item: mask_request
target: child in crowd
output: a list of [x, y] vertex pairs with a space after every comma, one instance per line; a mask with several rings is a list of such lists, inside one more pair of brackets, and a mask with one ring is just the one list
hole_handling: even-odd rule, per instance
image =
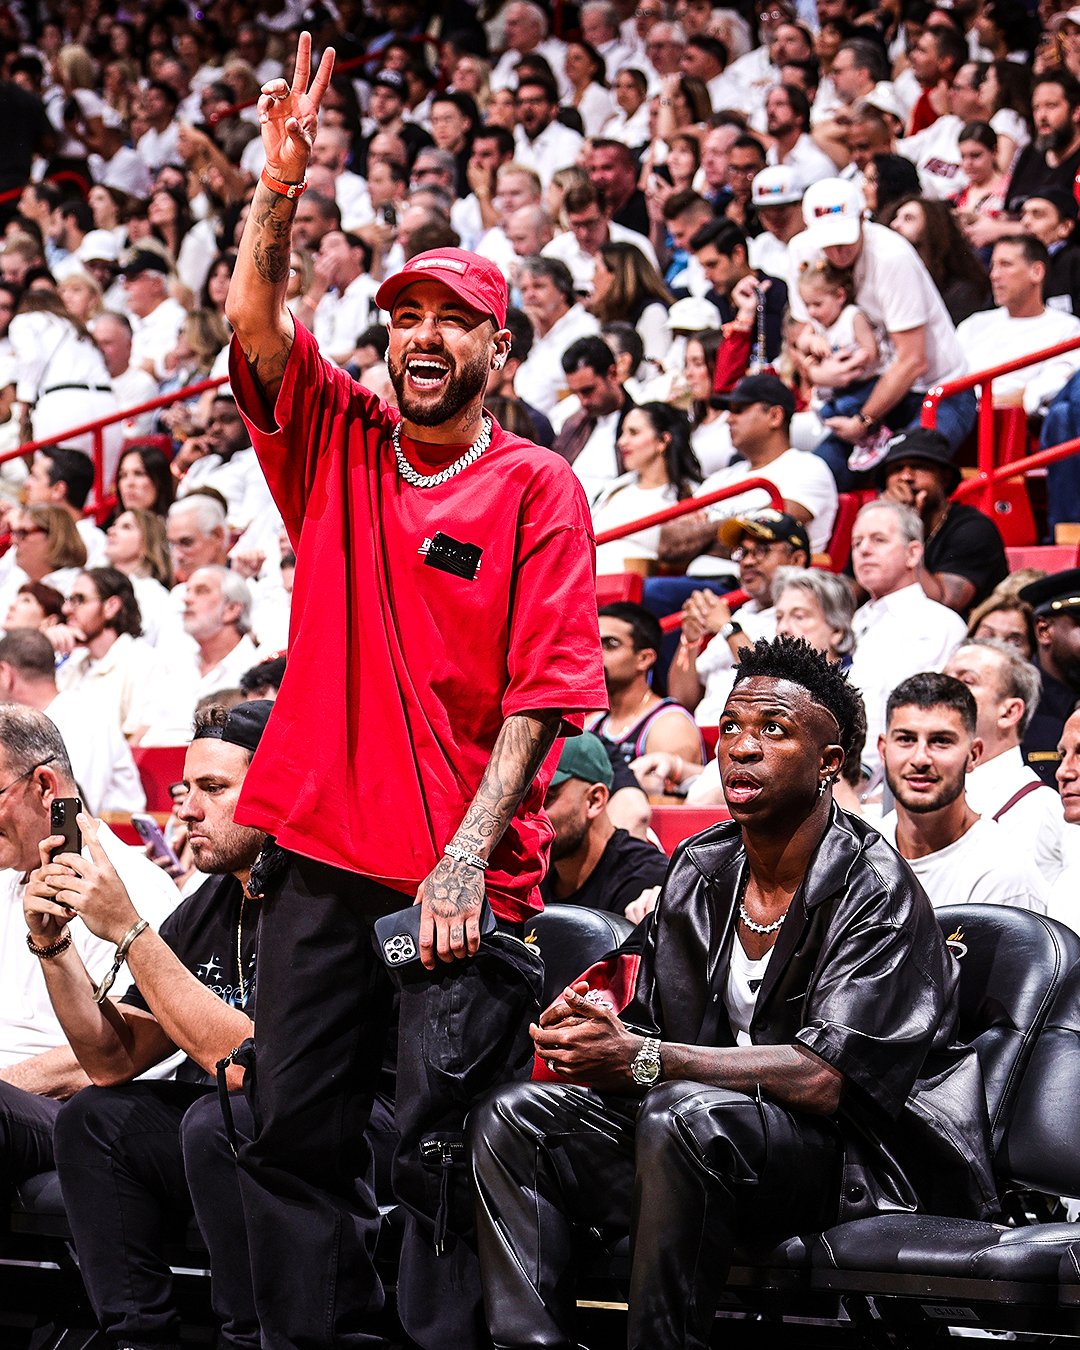
[[[800, 294], [811, 320], [795, 344], [804, 361], [805, 374], [813, 386], [811, 405], [824, 425], [830, 417], [857, 415], [867, 401], [888, 358], [869, 318], [856, 306], [854, 280], [851, 269], [837, 269], [824, 259], [807, 265], [799, 280]], [[882, 457], [890, 432], [882, 427], [854, 448], [851, 468], [869, 469]], [[835, 358], [845, 358], [841, 382], [837, 381]]]

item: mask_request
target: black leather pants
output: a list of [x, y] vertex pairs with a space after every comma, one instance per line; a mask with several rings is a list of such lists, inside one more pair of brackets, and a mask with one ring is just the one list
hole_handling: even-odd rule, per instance
[[525, 1084], [499, 1090], [471, 1113], [469, 1135], [477, 1197], [477, 1227], [487, 1315], [494, 1343], [500, 1349], [574, 1350], [574, 1297], [575, 1227], [593, 1227], [612, 1237], [632, 1229], [633, 1251], [628, 1338], [630, 1350], [690, 1350], [707, 1346], [718, 1296], [736, 1246], [770, 1246], [786, 1235], [819, 1230], [833, 1220], [838, 1202], [841, 1147], [833, 1124], [740, 1093], [676, 1081], [653, 1088], [640, 1103], [559, 1085]]

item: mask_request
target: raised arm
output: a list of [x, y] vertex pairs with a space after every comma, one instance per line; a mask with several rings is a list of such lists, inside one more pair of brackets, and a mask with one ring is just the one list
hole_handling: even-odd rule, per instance
[[303, 184], [318, 125], [318, 110], [332, 73], [335, 53], [331, 47], [324, 53], [310, 89], [311, 37], [306, 31], [299, 38], [293, 82], [277, 79], [264, 84], [258, 107], [262, 140], [266, 155], [265, 177], [258, 182], [242, 237], [226, 303], [226, 313], [254, 375], [271, 407], [276, 399], [294, 337], [294, 322], [285, 304], [291, 248], [291, 228], [297, 198], [266, 184], [266, 176], [282, 186]]

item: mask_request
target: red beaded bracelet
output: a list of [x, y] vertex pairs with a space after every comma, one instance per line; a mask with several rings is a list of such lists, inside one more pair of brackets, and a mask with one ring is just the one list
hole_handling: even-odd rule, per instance
[[260, 178], [262, 183], [272, 191], [289, 199], [293, 200], [301, 196], [307, 190], [307, 183], [306, 179], [298, 183], [287, 183], [271, 176], [264, 167], [261, 172]]

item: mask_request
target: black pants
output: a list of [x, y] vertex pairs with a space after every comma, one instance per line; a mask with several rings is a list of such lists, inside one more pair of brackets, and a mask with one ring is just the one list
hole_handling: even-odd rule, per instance
[[6, 1200], [16, 1185], [27, 1177], [53, 1169], [53, 1126], [62, 1104], [0, 1081], [0, 1194]]
[[190, 1083], [148, 1081], [107, 1088], [86, 1087], [61, 1107], [53, 1134], [56, 1166], [88, 1296], [103, 1332], [111, 1341], [166, 1342], [179, 1339], [179, 1316], [174, 1302], [172, 1276], [166, 1253], [168, 1244], [181, 1239], [192, 1212], [181, 1147], [181, 1126], [187, 1111], [208, 1095], [220, 1121], [220, 1112], [211, 1089]]
[[[370, 1330], [371, 1314], [382, 1306], [382, 1290], [371, 1259], [380, 1221], [371, 1182], [372, 1151], [366, 1134], [383, 1065], [392, 1001], [392, 985], [371, 939], [372, 918], [407, 905], [407, 897], [365, 879], [294, 855], [281, 891], [264, 903], [260, 921], [254, 1066], [244, 1078], [256, 1125], [253, 1140], [239, 1151], [239, 1172], [255, 1297], [265, 1350], [318, 1350], [383, 1344]], [[450, 1223], [448, 1255], [437, 1259], [433, 1251], [440, 1202], [451, 1191], [446, 1174], [419, 1165], [418, 1142], [430, 1131], [461, 1132], [467, 1108], [483, 1093], [532, 1064], [527, 1025], [537, 1014], [541, 967], [532, 949], [499, 933], [471, 960], [416, 977], [400, 993], [395, 1126], [402, 1141], [394, 1160], [394, 1194], [410, 1208], [399, 1287], [399, 1310], [411, 1334], [429, 1350], [467, 1350], [487, 1343], [475, 1257]]]
[[708, 1345], [716, 1304], [736, 1244], [770, 1246], [786, 1235], [819, 1230], [834, 1220], [839, 1198], [841, 1149], [832, 1124], [743, 1094], [679, 1081], [652, 1088], [640, 1103], [559, 1085], [522, 1084], [499, 1090], [470, 1115], [469, 1140], [477, 1193], [477, 1226], [485, 1305], [494, 1344], [501, 1349], [574, 1350], [576, 1227], [598, 1228], [610, 1237], [631, 1232], [633, 1251], [628, 1330], [629, 1350], [697, 1350]]
[[382, 1307], [383, 1293], [371, 1259], [380, 1220], [370, 1179], [371, 1155], [365, 1134], [383, 1059], [392, 998], [391, 983], [370, 939], [372, 917], [403, 907], [406, 897], [355, 875], [293, 855], [282, 888], [262, 902], [259, 935], [255, 1060], [244, 1081], [254, 1117], [254, 1138], [239, 1150], [239, 1182], [248, 1229], [250, 1267], [265, 1350], [306, 1350], [383, 1345], [383, 1340], [365, 1330], [370, 1314]]

